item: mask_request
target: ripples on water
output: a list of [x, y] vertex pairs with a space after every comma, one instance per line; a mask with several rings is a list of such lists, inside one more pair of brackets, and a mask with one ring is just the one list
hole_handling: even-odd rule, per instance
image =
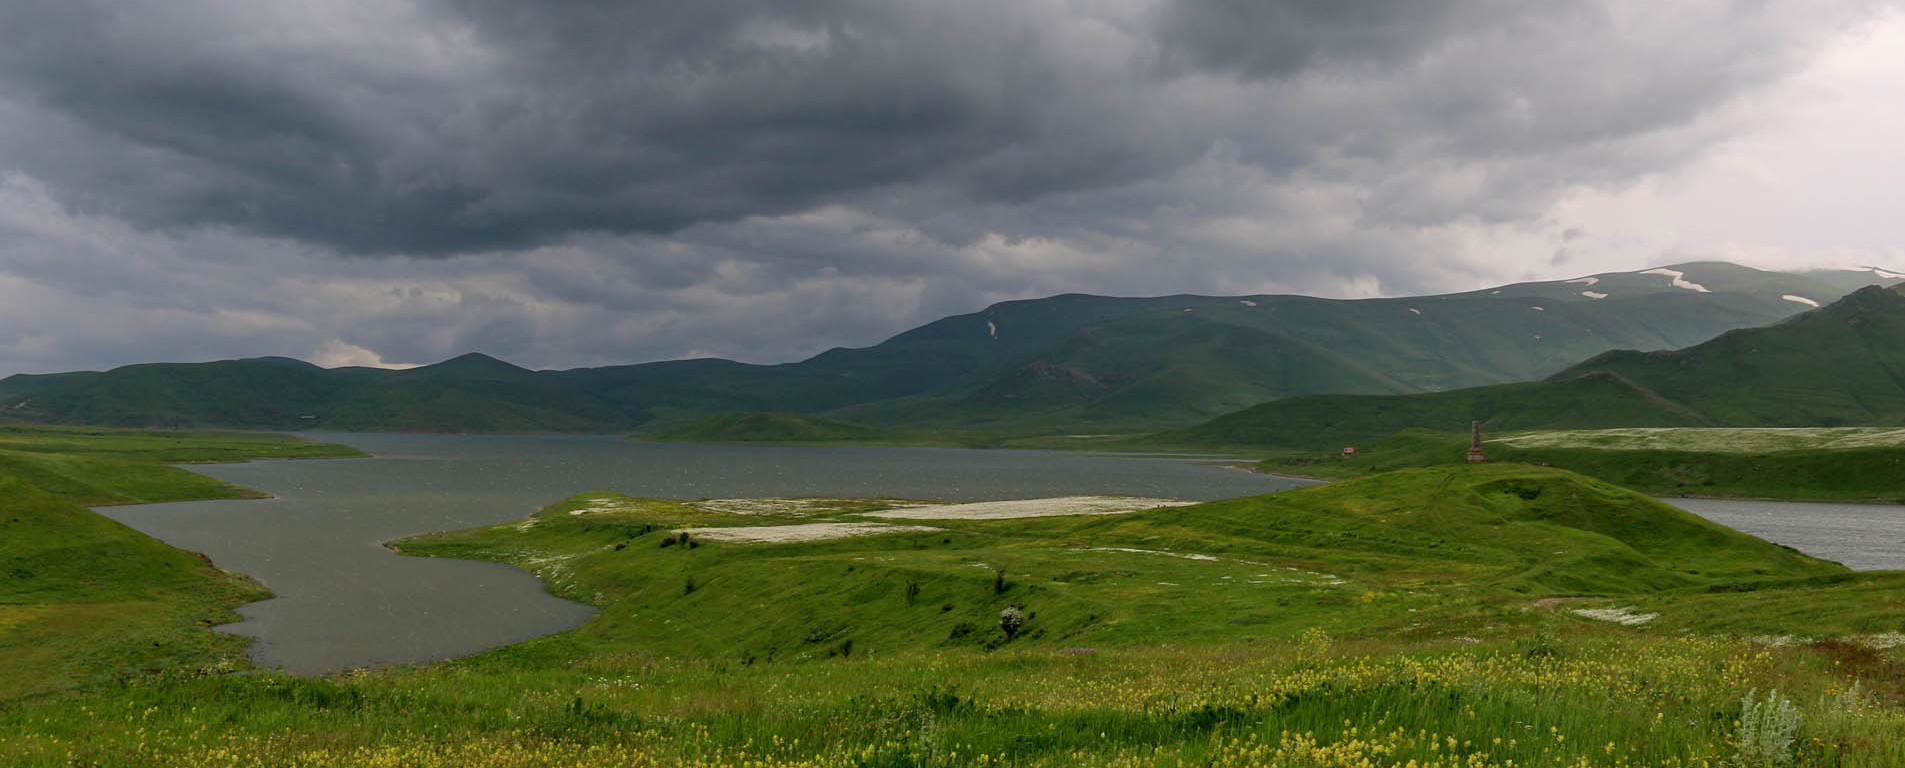
[[1692, 499], [1662, 499], [1667, 502], [1718, 523], [1826, 559], [1837, 561], [1855, 570], [1905, 570], [1905, 506]]

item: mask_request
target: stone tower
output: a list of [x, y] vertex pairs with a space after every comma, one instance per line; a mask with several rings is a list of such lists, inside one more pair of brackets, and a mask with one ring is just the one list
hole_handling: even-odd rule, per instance
[[1467, 462], [1472, 463], [1480, 463], [1486, 461], [1482, 446], [1481, 427], [1480, 421], [1472, 421], [1471, 428], [1471, 443], [1467, 455]]

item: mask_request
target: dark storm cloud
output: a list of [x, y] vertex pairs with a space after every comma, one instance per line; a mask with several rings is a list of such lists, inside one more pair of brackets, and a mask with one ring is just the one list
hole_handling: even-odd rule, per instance
[[[465, 30], [469, 39], [434, 42], [462, 48], [445, 71], [345, 46], [257, 45], [244, 37], [274, 37], [282, 18], [221, 19], [216, 4], [145, 5], [80, 1], [13, 4], [0, 14], [9, 89], [46, 111], [34, 151], [5, 159], [53, 182], [69, 200], [151, 226], [213, 224], [321, 243], [349, 251], [443, 253], [521, 248], [578, 231], [669, 232], [691, 224], [798, 210], [843, 194], [951, 175], [953, 167], [1032, 139], [1050, 81], [1034, 44], [1012, 35], [997, 37], [939, 13], [899, 13], [875, 4], [450, 3], [423, 7], [430, 29]], [[1117, 170], [1072, 150], [1052, 153], [1053, 172], [1014, 162], [1009, 178], [980, 173], [971, 184], [1022, 196]], [[113, 183], [128, 174], [140, 180], [129, 188]]]
[[1384, 69], [1408, 63], [1453, 34], [1493, 26], [1519, 24], [1532, 15], [1576, 14], [1587, 4], [1570, 0], [1537, 4], [1499, 0], [1420, 0], [1412, 3], [1389, 0], [1287, 0], [1279, 3], [1250, 0], [1180, 0], [1161, 9], [1158, 35], [1164, 46], [1164, 62], [1169, 66], [1233, 71], [1251, 78], [1280, 78], [1298, 75], [1318, 66]]
[[[463, 0], [420, 3], [398, 19], [340, 13], [329, 37], [289, 28], [310, 20], [263, 4], [23, 0], [0, 10], [0, 67], [9, 92], [35, 110], [2, 161], [47, 181], [70, 203], [153, 227], [217, 225], [362, 253], [446, 254], [527, 248], [578, 232], [669, 233], [699, 223], [782, 214], [924, 186], [953, 190], [953, 204], [1025, 203], [1169, 176], [1221, 141], [1236, 142], [1245, 161], [1289, 173], [1325, 153], [1382, 160], [1417, 152], [1463, 159], [1617, 140], [1680, 123], [1789, 65], [1793, 48], [1772, 3], [1726, 4], [1721, 34], [1666, 27], [1670, 39], [1650, 39], [1652, 19], [1626, 20], [1603, 4], [1444, 0], [1430, 2], [1185, 0], [1094, 19], [1055, 5], [994, 2], [962, 4], [820, 0], [703, 3]], [[1117, 62], [1072, 31], [1103, 26]], [[1443, 215], [1405, 201], [1392, 204], [1402, 217]], [[1173, 89], [1210, 91], [1203, 100], [1171, 95]]]
[[[1558, 0], [1139, 0], [1075, 3], [1052, 0], [741, 0], [701, 3], [466, 0], [16, 0], [0, 4], [0, 175], [0, 249], [0, 292], [13, 299], [0, 360], [109, 359], [142, 343], [118, 338], [97, 318], [92, 342], [61, 340], [54, 317], [81, 298], [108, 297], [160, 320], [110, 314], [125, 325], [237, 340], [235, 354], [295, 353], [292, 347], [418, 363], [477, 347], [533, 365], [570, 365], [710, 353], [779, 361], [843, 343], [867, 344], [908, 325], [1000, 300], [1076, 290], [1109, 293], [1296, 291], [1348, 295], [1460, 288], [1506, 271], [1472, 250], [1472, 230], [1532, 228], [1568, 189], [1620, 186], [1682, 163], [1739, 131], [1725, 109], [1799, 69], [1823, 41], [1884, 4], [1850, 0]], [[1530, 251], [1543, 262], [1565, 244], [1560, 232]]]

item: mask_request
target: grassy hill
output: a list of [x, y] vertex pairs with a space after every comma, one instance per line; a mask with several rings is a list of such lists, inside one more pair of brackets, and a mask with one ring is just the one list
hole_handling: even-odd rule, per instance
[[[404, 553], [502, 560], [542, 575], [559, 595], [599, 605], [602, 615], [570, 634], [529, 644], [520, 651], [548, 662], [628, 645], [689, 657], [824, 658], [850, 647], [858, 653], [996, 647], [1006, 641], [992, 619], [1008, 604], [1037, 611], [1019, 645], [1111, 647], [1198, 639], [1207, 643], [1295, 633], [1340, 609], [1342, 601], [1371, 591], [1406, 590], [1385, 608], [1349, 616], [1340, 632], [1374, 632], [1451, 598], [1473, 611], [1481, 600], [1638, 595], [1660, 591], [1777, 583], [1844, 575], [1845, 569], [1733, 531], [1640, 495], [1559, 470], [1516, 464], [1415, 470], [1266, 496], [1137, 514], [991, 521], [905, 520], [933, 530], [801, 544], [738, 544], [695, 532], [726, 527], [869, 520], [859, 514], [880, 502], [841, 503], [837, 511], [782, 516], [736, 515], [673, 501], [589, 494], [543, 510], [527, 530], [515, 523], [398, 541]], [[655, 617], [721, 617], [686, 630]], [[1437, 627], [1426, 634], [1483, 631], [1467, 624]], [[670, 540], [681, 527], [691, 532], [681, 544]]]
[[[1644, 429], [1568, 430], [1488, 435], [1484, 447], [1491, 461], [1523, 462], [1564, 468], [1651, 495], [1905, 504], [1905, 445], [1897, 431], [1850, 428], [1802, 429], [1648, 428]], [[1348, 458], [1333, 451], [1279, 453], [1261, 462], [1263, 471], [1330, 479], [1352, 478], [1402, 469], [1464, 462], [1469, 435], [1410, 430], [1358, 446], [1357, 455]]]
[[1729, 329], [1766, 324], [1807, 308], [1791, 299], [1830, 302], [1853, 279], [1890, 280], [1877, 273], [1783, 274], [1712, 262], [1671, 267], [1668, 274], [1619, 273], [1440, 296], [1344, 301], [1288, 296], [1112, 298], [1072, 294], [995, 305], [971, 314], [943, 318], [864, 349], [835, 349], [793, 364], [751, 365], [723, 360], [690, 360], [562, 371], [529, 371], [477, 354], [403, 372], [356, 368], [328, 370], [284, 358], [130, 366], [109, 371], [10, 377], [0, 381], [0, 415], [40, 423], [449, 432], [616, 432], [663, 428], [720, 412], [812, 413], [875, 426], [913, 430], [964, 430], [1007, 436], [1146, 431], [1185, 426], [1265, 400], [1312, 394], [1400, 394], [1509, 382], [1545, 376], [1610, 348], [1665, 349], [1697, 343]]

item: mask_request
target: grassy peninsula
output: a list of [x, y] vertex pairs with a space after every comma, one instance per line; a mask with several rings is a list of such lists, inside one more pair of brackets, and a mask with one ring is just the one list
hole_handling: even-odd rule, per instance
[[189, 674], [243, 668], [244, 639], [208, 632], [207, 626], [237, 619], [230, 608], [269, 595], [243, 575], [222, 571], [200, 556], [178, 550], [91, 511], [88, 506], [204, 499], [257, 498], [260, 494], [173, 467], [168, 464], [276, 458], [336, 458], [362, 455], [353, 449], [272, 435], [0, 426], [0, 702], [64, 691], [93, 689], [158, 674]]
[[[1640, 428], [1600, 430], [1558, 430], [1487, 435], [1484, 446], [1490, 460], [1529, 463], [1564, 468], [1651, 495], [1905, 504], [1905, 431], [1889, 428], [1735, 429], [1697, 428]], [[1385, 439], [1358, 446], [1354, 456], [1344, 456], [1339, 450], [1276, 452], [1258, 465], [1262, 471], [1323, 479], [1346, 479], [1402, 469], [1464, 462], [1469, 435], [1409, 429]]]
[[[951, 508], [881, 499], [690, 502], [583, 493], [516, 523], [395, 541], [405, 554], [496, 559], [537, 572], [554, 592], [602, 607], [583, 628], [459, 661], [322, 678], [165, 674], [0, 704], [0, 761], [11, 765], [800, 766], [1036, 765], [1211, 766], [1894, 766], [1905, 762], [1904, 581], [1896, 574], [1858, 574], [1698, 519], [1630, 491], [1555, 468], [1497, 464], [1416, 469], [1269, 496], [1116, 515], [972, 519]], [[795, 540], [786, 529], [847, 524], [863, 535]], [[772, 530], [782, 543], [740, 540]]]

